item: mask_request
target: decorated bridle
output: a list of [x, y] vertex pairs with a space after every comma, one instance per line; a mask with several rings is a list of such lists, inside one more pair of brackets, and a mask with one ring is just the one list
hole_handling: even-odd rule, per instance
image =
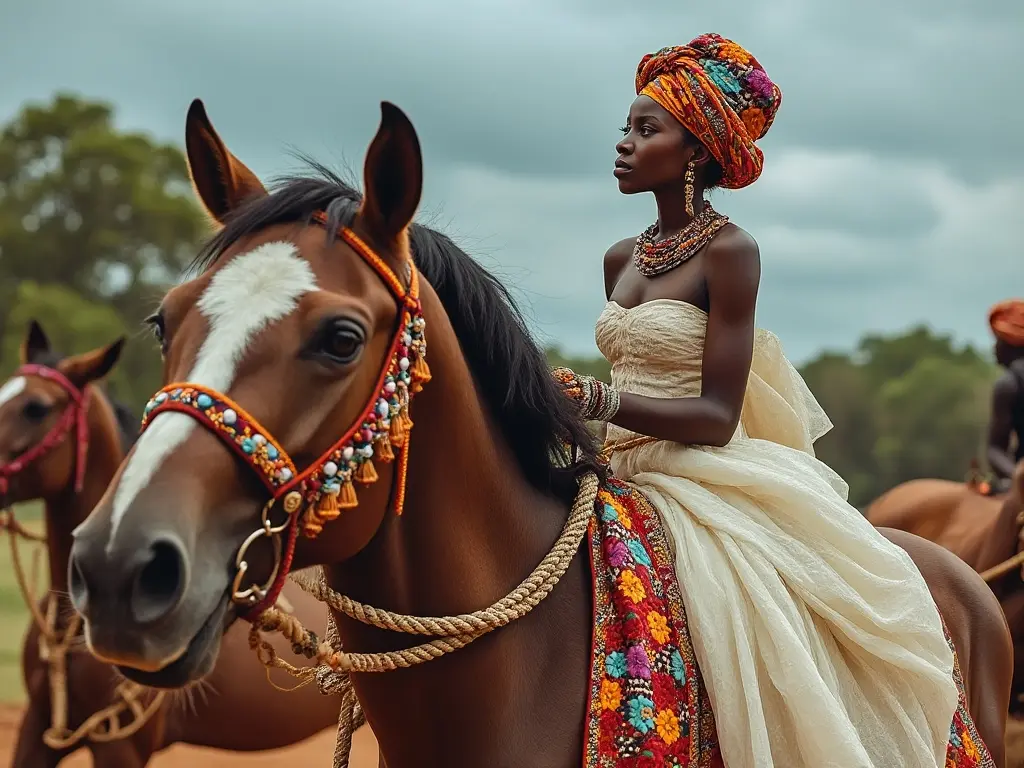
[[[244, 607], [244, 617], [253, 619], [276, 602], [291, 568], [299, 527], [305, 537], [316, 538], [326, 523], [337, 518], [343, 510], [359, 506], [354, 484], [369, 485], [378, 479], [373, 459], [387, 463], [397, 458], [394, 509], [400, 515], [404, 505], [410, 434], [413, 424], [409, 414], [410, 399], [430, 380], [417, 270], [411, 262], [407, 287], [387, 264], [353, 230], [342, 226], [337, 233], [382, 279], [399, 304], [396, 327], [374, 395], [352, 427], [318, 459], [301, 472], [270, 432], [226, 395], [198, 384], [185, 382], [166, 385], [147, 403], [142, 422], [143, 432], [157, 414], [172, 410], [189, 415], [217, 436], [254, 470], [272, 497], [263, 506], [260, 527], [245, 539], [236, 556], [236, 573], [232, 587], [232, 599]], [[267, 581], [242, 588], [248, 568], [246, 555], [253, 542], [270, 537], [274, 550], [274, 567]], [[275, 525], [269, 516], [279, 500], [288, 518]], [[326, 226], [326, 215], [317, 211], [312, 221]]]
[[73, 429], [76, 435], [74, 492], [81, 492], [84, 482], [88, 444], [88, 408], [90, 393], [89, 388], [81, 389], [72, 383], [65, 375], [55, 368], [38, 364], [23, 364], [13, 376], [36, 376], [54, 383], [66, 392], [70, 401], [58, 420], [40, 441], [13, 461], [0, 467], [0, 498], [7, 494], [11, 478], [64, 442]]

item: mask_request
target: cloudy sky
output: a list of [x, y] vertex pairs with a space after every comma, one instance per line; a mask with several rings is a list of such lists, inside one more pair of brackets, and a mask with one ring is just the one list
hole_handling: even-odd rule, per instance
[[610, 243], [641, 231], [655, 217], [652, 198], [619, 196], [612, 173], [615, 140], [631, 100], [635, 65], [643, 54], [712, 30], [741, 42], [755, 54], [784, 91], [783, 107], [763, 146], [767, 164], [759, 182], [745, 191], [715, 193], [715, 206], [758, 238], [764, 264], [757, 322], [779, 333], [790, 356], [799, 363], [824, 348], [848, 348], [866, 331], [892, 332], [922, 321], [964, 340], [989, 345], [985, 313], [991, 302], [1024, 293], [1024, 113], [1020, 58], [1024, 48], [1024, 3], [1019, 0], [742, 0], [714, 3], [650, 0], [632, 5], [608, 0], [293, 0], [283, 3], [206, 0], [142, 3], [131, 0], [23, 0], [7, 4], [0, 15], [0, 117], [7, 119], [26, 99], [43, 100], [60, 87], [116, 103], [120, 124], [181, 143], [187, 104], [199, 96], [231, 150], [265, 178], [297, 168], [290, 150], [300, 150], [337, 167], [359, 169], [385, 98], [403, 107], [418, 128], [426, 161], [426, 190], [421, 219], [446, 231], [514, 287], [539, 335], [574, 352], [593, 353], [593, 324], [604, 303], [601, 258]]

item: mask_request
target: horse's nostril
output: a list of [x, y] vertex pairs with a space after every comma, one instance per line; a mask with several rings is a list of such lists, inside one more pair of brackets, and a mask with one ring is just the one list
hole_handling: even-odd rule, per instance
[[78, 559], [73, 552], [69, 560], [69, 595], [73, 606], [77, 612], [84, 614], [87, 607], [88, 590], [87, 583]]
[[136, 620], [141, 623], [154, 622], [169, 613], [179, 602], [184, 592], [185, 582], [185, 560], [183, 552], [177, 543], [169, 540], [160, 540], [150, 546], [150, 559], [139, 569], [132, 591], [131, 607]]

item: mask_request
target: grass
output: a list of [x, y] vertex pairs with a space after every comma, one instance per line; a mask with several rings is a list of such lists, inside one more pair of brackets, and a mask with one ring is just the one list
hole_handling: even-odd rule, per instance
[[[25, 697], [20, 665], [21, 651], [25, 633], [30, 621], [30, 614], [17, 584], [8, 541], [4, 540], [0, 544], [0, 703], [23, 702]], [[16, 507], [15, 513], [19, 520], [34, 530], [41, 530], [41, 504], [29, 504]], [[22, 562], [26, 569], [31, 569], [33, 548], [43, 546], [19, 541]], [[40, 551], [38, 584], [37, 589], [41, 592], [46, 586], [45, 551]], [[1, 534], [5, 539], [7, 534]]]

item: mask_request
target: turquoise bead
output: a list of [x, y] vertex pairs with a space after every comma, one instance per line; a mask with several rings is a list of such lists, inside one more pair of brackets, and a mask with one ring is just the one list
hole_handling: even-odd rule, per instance
[[272, 445], [267, 445], [267, 455], [269, 459], [273, 460], [278, 459], [279, 453], [276, 447]]
[[255, 448], [255, 446], [252, 440], [246, 437], [241, 443], [241, 447], [244, 453], [248, 454], [252, 454]]
[[205, 394], [200, 394], [197, 399], [197, 404], [200, 408], [204, 409], [209, 408], [212, 404], [212, 399], [209, 395]]

